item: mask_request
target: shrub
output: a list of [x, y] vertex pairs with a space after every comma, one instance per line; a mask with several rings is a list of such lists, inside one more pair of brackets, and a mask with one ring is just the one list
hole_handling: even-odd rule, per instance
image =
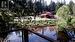
[[59, 18], [58, 17], [57, 25], [59, 30], [62, 30], [63, 28], [67, 28], [68, 25], [70, 25], [71, 19], [72, 19], [70, 15], [70, 11], [68, 6], [67, 5], [63, 5], [63, 6], [59, 8], [56, 14]]
[[71, 21], [71, 23], [74, 29], [75, 27], [75, 19], [74, 17]]
[[67, 18], [70, 13], [69, 7], [67, 5], [63, 5], [63, 6], [59, 8], [56, 14], [56, 15], [65, 19]]

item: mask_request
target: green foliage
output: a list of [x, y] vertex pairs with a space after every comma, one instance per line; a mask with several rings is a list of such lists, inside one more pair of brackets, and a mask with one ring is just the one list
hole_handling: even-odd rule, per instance
[[71, 14], [73, 14], [73, 8], [74, 4], [73, 1], [70, 1], [69, 6]]
[[56, 25], [56, 20], [38, 20], [40, 21], [32, 20], [31, 21], [29, 20], [21, 22], [18, 21], [17, 24], [17, 26], [21, 27], [25, 27], [36, 26], [41, 26], [52, 25]]
[[58, 9], [64, 5], [64, 4], [59, 2], [57, 3], [56, 4], [56, 13]]
[[1, 12], [0, 15], [0, 33], [2, 31], [9, 30], [10, 24], [12, 23], [9, 23], [13, 21], [13, 17], [10, 15], [9, 14], [9, 13], [4, 10], [3, 10], [1, 11], [0, 12]]
[[67, 5], [63, 5], [63, 6], [59, 8], [56, 14], [56, 15], [65, 19], [69, 16], [70, 12], [69, 7]]
[[59, 18], [57, 22], [58, 30], [63, 30], [63, 27], [64, 29], [67, 25], [66, 19], [65, 21], [62, 17], [60, 20]]
[[75, 15], [75, 3], [73, 6], [72, 12], [73, 10], [73, 15]]
[[71, 23], [74, 29], [75, 27], [75, 19], [74, 17], [71, 21]]
[[74, 5], [73, 1], [70, 1], [69, 5], [68, 5], [70, 9], [71, 15], [75, 15], [75, 3]]
[[67, 26], [71, 26], [71, 22], [72, 18], [70, 15], [70, 13], [69, 6], [65, 5], [63, 5], [63, 6], [59, 8], [56, 14], [59, 18], [58, 17], [57, 25], [60, 30], [64, 28], [67, 28]]

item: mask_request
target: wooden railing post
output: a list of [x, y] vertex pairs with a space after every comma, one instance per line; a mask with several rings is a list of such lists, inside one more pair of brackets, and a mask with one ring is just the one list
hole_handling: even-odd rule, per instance
[[22, 31], [22, 42], [28, 42], [29, 41], [28, 36], [28, 32], [29, 31], [26, 30]]

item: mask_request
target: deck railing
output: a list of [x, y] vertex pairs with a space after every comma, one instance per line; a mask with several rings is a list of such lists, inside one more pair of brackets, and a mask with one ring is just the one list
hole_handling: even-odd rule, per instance
[[16, 31], [14, 32], [18, 31], [22, 31], [22, 42], [29, 42], [28, 35], [29, 33], [27, 32], [30, 32], [42, 38], [44, 38], [44, 39], [49, 41], [50, 42], [54, 42], [54, 40], [46, 36], [39, 33], [34, 32], [28, 29], [13, 29], [15, 30], [10, 30], [3, 32], [0, 33], [8, 33], [12, 32]]

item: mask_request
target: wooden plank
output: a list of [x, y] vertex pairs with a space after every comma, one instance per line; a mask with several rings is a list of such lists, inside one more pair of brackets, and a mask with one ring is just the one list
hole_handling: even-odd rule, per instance
[[[9, 31], [5, 31], [5, 32], [9, 33], [9, 32], [13, 32], [13, 31], [19, 31], [19, 30], [22, 30], [22, 31], [28, 31], [37, 35], [37, 36], [40, 36], [42, 38], [46, 39], [47, 40], [51, 42], [53, 42], [54, 40], [44, 35], [32, 31], [25, 28], [25, 29], [16, 29], [16, 30], [9, 30]], [[4, 32], [1, 32], [1, 33], [4, 33]], [[27, 32], [26, 33], [27, 33]], [[27, 35], [27, 34], [26, 34]], [[25, 36], [25, 35], [24, 36]], [[27, 41], [26, 42], [27, 42]]]
[[52, 42], [54, 42], [54, 40], [46, 36], [39, 33], [34, 32], [30, 30], [27, 30], [32, 33], [33, 33], [38, 36], [40, 36], [40, 37]]

